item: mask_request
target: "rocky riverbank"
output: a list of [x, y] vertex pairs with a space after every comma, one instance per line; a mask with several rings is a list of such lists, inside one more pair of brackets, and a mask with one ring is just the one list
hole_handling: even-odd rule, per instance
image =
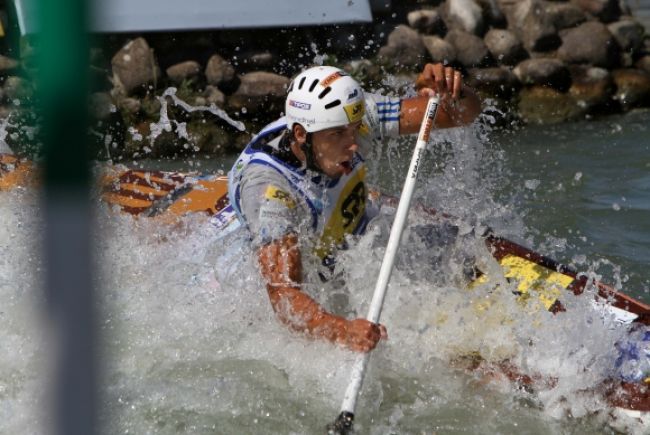
[[[114, 159], [219, 153], [241, 148], [260, 127], [275, 118], [283, 109], [283, 99], [291, 76], [298, 70], [315, 62], [343, 66], [370, 90], [388, 93], [405, 92], [425, 62], [443, 62], [461, 68], [468, 82], [495, 108], [504, 126], [513, 122], [536, 123], [560, 122], [650, 106], [650, 36], [634, 18], [623, 0], [466, 0], [420, 1], [404, 1], [369, 25], [136, 35], [104, 35], [94, 38], [89, 60], [93, 86], [89, 107], [94, 120], [90, 135], [98, 157]], [[0, 118], [10, 116], [7, 143], [21, 149], [33, 143], [33, 130], [28, 127], [37, 123], [29, 109], [34, 93], [32, 81], [33, 48], [26, 39], [19, 55], [12, 51], [0, 57]], [[176, 88], [175, 98], [160, 96], [171, 87]]]

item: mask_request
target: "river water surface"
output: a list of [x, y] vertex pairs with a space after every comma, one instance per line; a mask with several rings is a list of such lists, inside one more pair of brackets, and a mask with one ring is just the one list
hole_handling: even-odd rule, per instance
[[[494, 231], [600, 278], [648, 302], [650, 247], [650, 111], [639, 111], [623, 116], [549, 127], [528, 127], [509, 133], [490, 132], [486, 126], [439, 133], [426, 156], [426, 163], [416, 193], [418, 201], [454, 215], [464, 237], [447, 250], [432, 249], [416, 237], [417, 218], [406, 232], [382, 316], [390, 337], [374, 351], [356, 412], [358, 433], [383, 434], [525, 433], [529, 434], [612, 433], [612, 428], [644, 434], [649, 427], [613, 420], [610, 410], [593, 388], [611, 375], [615, 358], [614, 343], [625, 334], [627, 328], [599, 315], [587, 298], [565, 297], [568, 313], [556, 317], [533, 305], [521, 309], [507, 284], [468, 290], [462, 284], [462, 270], [452, 252], [473, 255], [487, 272], [497, 270], [470, 230], [490, 226]], [[235, 233], [221, 239], [205, 218], [192, 215], [175, 224], [121, 215], [98, 201], [96, 235], [99, 287], [102, 384], [100, 395], [102, 432], [112, 434], [203, 434], [320, 433], [337, 416], [354, 355], [328, 344], [310, 341], [285, 329], [276, 321], [242, 235]], [[36, 195], [26, 188], [0, 194], [0, 433], [46, 433], [45, 398], [49, 349], [38, 281], [42, 262], [37, 253], [41, 226]], [[385, 215], [341, 257], [346, 287], [309, 281], [307, 291], [326, 305], [347, 315], [365, 315], [379, 268], [389, 217]], [[523, 392], [502, 377], [465, 372], [457, 360], [475, 351], [488, 361], [510, 360], [525, 372], [556, 379], [553, 385]], [[371, 181], [389, 193], [398, 194], [410, 154], [395, 143], [371, 173]], [[227, 169], [232, 157], [219, 162], [200, 162], [203, 170]], [[173, 162], [175, 168], [187, 167], [187, 162]]]

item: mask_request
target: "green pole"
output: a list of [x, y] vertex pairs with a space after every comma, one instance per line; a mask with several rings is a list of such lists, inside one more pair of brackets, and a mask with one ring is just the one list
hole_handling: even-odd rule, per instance
[[69, 435], [87, 435], [96, 433], [94, 333], [91, 248], [89, 237], [91, 229], [89, 187], [89, 165], [86, 141], [88, 78], [87, 0], [36, 0], [39, 28], [36, 38], [37, 56], [37, 108], [42, 120], [41, 140], [44, 152], [44, 212], [46, 229], [44, 242], [46, 275], [46, 293], [50, 303], [54, 333], [58, 340], [56, 368], [53, 390], [54, 433]]

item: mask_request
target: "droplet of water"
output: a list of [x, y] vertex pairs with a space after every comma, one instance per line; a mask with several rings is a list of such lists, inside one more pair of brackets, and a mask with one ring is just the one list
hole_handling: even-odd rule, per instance
[[527, 189], [534, 190], [538, 187], [541, 182], [540, 180], [536, 179], [532, 179], [530, 180], [526, 180], [524, 184]]

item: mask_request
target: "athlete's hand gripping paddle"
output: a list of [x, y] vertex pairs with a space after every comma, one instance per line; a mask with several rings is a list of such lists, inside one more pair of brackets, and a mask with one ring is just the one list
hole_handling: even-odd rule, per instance
[[[406, 179], [402, 191], [379, 274], [367, 317], [368, 322], [378, 323], [396, 254], [406, 221], [417, 177], [422, 155], [428, 141], [440, 101], [438, 96], [432, 96], [428, 102]], [[358, 356], [353, 367], [349, 384], [346, 390], [340, 413], [336, 421], [328, 427], [328, 434], [347, 434], [352, 430], [356, 401], [361, 388], [370, 353], [366, 352]]]

